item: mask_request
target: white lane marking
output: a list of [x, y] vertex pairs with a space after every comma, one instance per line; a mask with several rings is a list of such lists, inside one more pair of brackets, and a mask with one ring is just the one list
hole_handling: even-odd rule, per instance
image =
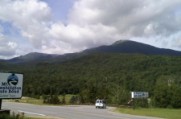
[[32, 114], [42, 116], [46, 116], [46, 115], [38, 113], [30, 112], [26, 111], [18, 110], [18, 112], [24, 112], [26, 114], [27, 113], [28, 114]]

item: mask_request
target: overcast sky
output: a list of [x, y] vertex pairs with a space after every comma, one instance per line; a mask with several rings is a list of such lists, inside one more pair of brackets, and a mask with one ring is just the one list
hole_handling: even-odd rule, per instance
[[38, 52], [56, 54], [61, 54], [80, 51], [85, 49], [102, 45], [108, 45], [120, 39], [128, 39], [145, 43], [162, 48], [169, 48], [181, 51], [181, 0], [0, 0], [0, 58], [10, 58], [32, 52]]

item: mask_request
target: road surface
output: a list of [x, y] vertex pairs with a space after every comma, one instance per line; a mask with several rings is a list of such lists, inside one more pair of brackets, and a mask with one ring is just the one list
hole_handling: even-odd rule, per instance
[[10, 109], [10, 110], [15, 112], [15, 113], [19, 112], [23, 112], [26, 114], [24, 115], [33, 116], [40, 116], [43, 118], [51, 117], [50, 119], [53, 117], [56, 117], [60, 119], [159, 119], [157, 118], [148, 117], [140, 116], [136, 116], [124, 114], [121, 114], [110, 111], [114, 109], [115, 108], [109, 107], [106, 109], [95, 109], [95, 107], [93, 106], [88, 106], [84, 105], [78, 106], [53, 106], [37, 105], [22, 103], [8, 102], [4, 101], [2, 104], [2, 109]]

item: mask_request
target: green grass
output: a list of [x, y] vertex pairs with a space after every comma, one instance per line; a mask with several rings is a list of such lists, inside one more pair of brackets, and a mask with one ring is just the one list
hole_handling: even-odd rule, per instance
[[9, 100], [10, 101], [23, 103], [27, 103], [34, 104], [43, 105], [43, 100], [42, 99], [38, 99], [29, 97], [22, 97], [21, 99]]
[[27, 117], [15, 115], [16, 116], [11, 115], [1, 114], [0, 117], [0, 119], [42, 119], [44, 118], [32, 117]]
[[138, 108], [134, 110], [130, 108], [119, 108], [116, 110], [122, 113], [137, 115], [147, 116], [158, 117], [168, 119], [181, 119], [181, 109], [169, 109], [153, 108], [147, 108], [149, 109], [142, 108]]
[[[38, 99], [29, 97], [23, 97], [21, 99], [9, 100], [6, 101], [10, 101], [23, 103], [27, 103], [41, 105], [47, 105], [43, 103], [43, 99], [42, 98]], [[65, 104], [71, 104], [69, 103], [71, 98], [73, 97], [71, 96], [76, 96], [71, 94], [66, 94], [65, 97]], [[63, 97], [61, 94], [59, 97], [60, 101], [62, 101]]]

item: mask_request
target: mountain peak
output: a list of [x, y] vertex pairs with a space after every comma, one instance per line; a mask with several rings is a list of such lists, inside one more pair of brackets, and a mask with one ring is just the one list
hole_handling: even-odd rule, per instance
[[121, 40], [117, 41], [111, 45], [107, 46], [101, 46], [99, 47], [86, 50], [84, 51], [90, 53], [96, 52], [103, 53], [119, 53], [136, 54], [153, 55], [160, 55], [177, 56], [181, 56], [181, 52], [172, 50], [171, 49], [167, 49], [159, 48], [146, 44], [134, 41], [128, 40]]
[[125, 39], [121, 39], [123, 40], [119, 40], [113, 43], [112, 45], [115, 45], [120, 44], [125, 42], [129, 42], [131, 40]]
[[66, 61], [71, 59], [75, 59], [83, 56], [88, 55], [92, 53], [119, 53], [134, 54], [153, 55], [157, 55], [176, 56], [181, 56], [181, 52], [172, 50], [170, 49], [164, 49], [155, 47], [147, 44], [141, 43], [135, 41], [127, 40], [120, 40], [118, 41], [117, 41], [111, 45], [106, 46], [102, 46], [90, 49], [85, 50], [79, 53], [74, 53], [61, 55], [47, 54], [40, 53], [34, 52], [28, 54], [23, 56], [18, 57], [8, 60], [8, 62], [15, 63], [30, 63], [49, 62], [57, 62]]

